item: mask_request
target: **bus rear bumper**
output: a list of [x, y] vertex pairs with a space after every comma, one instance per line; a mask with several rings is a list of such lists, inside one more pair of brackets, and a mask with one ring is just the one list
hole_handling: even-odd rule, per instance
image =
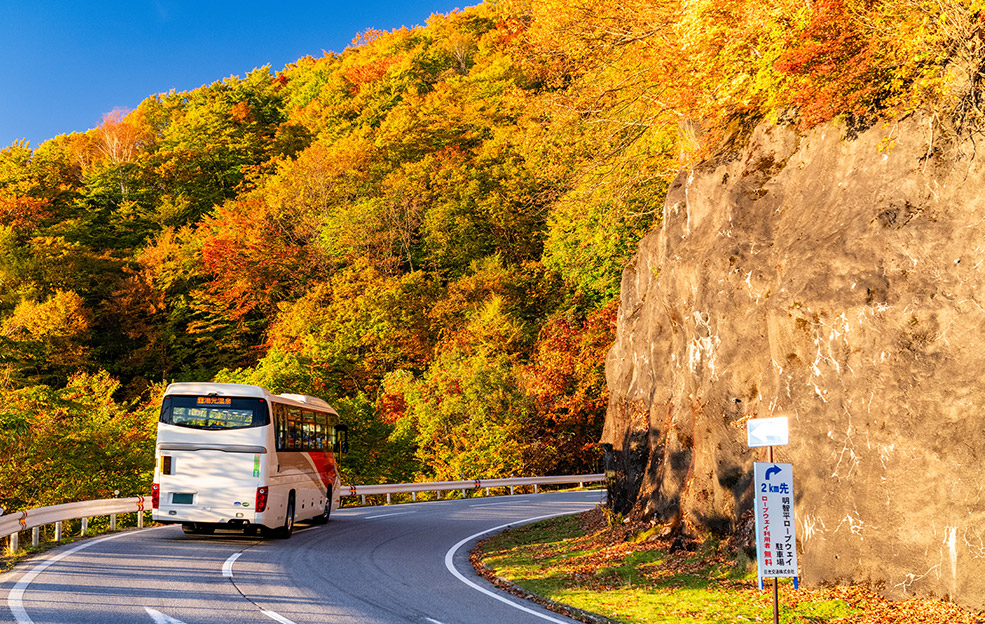
[[232, 527], [240, 527], [257, 523], [259, 513], [237, 509], [179, 508], [163, 507], [153, 511], [152, 517], [154, 521], [164, 524], [184, 524], [189, 523], [215, 525], [228, 525]]

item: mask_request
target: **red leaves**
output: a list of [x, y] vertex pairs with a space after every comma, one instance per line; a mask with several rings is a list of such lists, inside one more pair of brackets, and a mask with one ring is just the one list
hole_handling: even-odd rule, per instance
[[403, 394], [396, 394], [384, 392], [381, 396], [377, 403], [377, 408], [382, 421], [388, 424], [393, 424], [397, 422], [406, 415], [408, 404]]
[[593, 469], [598, 451], [596, 443], [600, 434], [608, 399], [604, 375], [605, 356], [613, 337], [618, 300], [614, 301], [584, 317], [572, 316], [556, 317], [543, 326], [535, 348], [532, 364], [527, 368], [527, 390], [534, 398], [541, 432], [537, 435], [555, 450], [556, 457], [534, 457], [533, 462], [556, 460], [562, 464], [551, 468], [574, 470]]
[[801, 127], [808, 128], [829, 120], [841, 112], [860, 116], [872, 111], [876, 93], [881, 83], [874, 46], [879, 45], [875, 38], [862, 32], [855, 14], [844, 0], [819, 0], [814, 6], [814, 13], [807, 28], [791, 37], [790, 48], [774, 65], [776, 71], [795, 77], [791, 100], [801, 108]]
[[292, 220], [289, 215], [282, 221], [262, 199], [249, 198], [228, 203], [217, 209], [214, 215], [206, 219], [199, 231], [208, 232], [203, 243], [201, 255], [204, 270], [212, 276], [212, 290], [225, 300], [233, 299], [244, 306], [259, 305], [270, 312], [274, 311], [284, 289], [294, 286], [304, 288], [297, 282], [312, 270], [312, 250], [305, 240], [297, 240], [289, 226], [285, 228], [284, 223]]

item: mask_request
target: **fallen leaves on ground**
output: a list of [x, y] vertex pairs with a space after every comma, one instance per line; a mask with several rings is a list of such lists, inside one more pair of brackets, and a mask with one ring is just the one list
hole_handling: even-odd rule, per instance
[[[734, 593], [736, 601], [772, 605], [772, 593], [768, 590], [759, 590], [757, 581], [728, 574], [736, 565], [734, 552], [725, 544], [714, 544], [683, 540], [671, 531], [658, 532], [659, 527], [637, 522], [618, 523], [610, 527], [603, 510], [597, 509], [581, 515], [582, 535], [555, 543], [531, 544], [525, 547], [527, 553], [553, 575], [564, 574], [566, 587], [599, 592], [626, 589], [627, 581], [615, 571], [632, 567], [635, 583], [646, 589], [672, 590], [678, 578], [705, 578], [716, 588]], [[793, 589], [789, 583], [784, 583], [780, 591], [781, 611], [795, 608], [799, 603], [842, 600], [859, 612], [846, 617], [811, 620], [833, 624], [985, 624], [985, 614], [976, 614], [945, 601], [928, 599], [890, 600], [869, 588], [858, 586], [842, 586], [814, 589]], [[498, 585], [523, 597], [537, 599], [518, 586], [499, 578], [484, 565], [485, 542], [481, 542], [473, 551], [471, 559], [478, 572]], [[548, 600], [537, 600], [549, 607], [588, 622], [608, 621], [583, 614], [573, 613]], [[567, 553], [560, 563], [557, 555]]]

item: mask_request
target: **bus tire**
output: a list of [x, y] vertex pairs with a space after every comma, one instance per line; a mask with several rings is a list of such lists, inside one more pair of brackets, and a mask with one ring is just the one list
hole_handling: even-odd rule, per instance
[[203, 526], [195, 523], [182, 523], [181, 525], [182, 531], [186, 534], [214, 534], [214, 527]]
[[332, 488], [330, 485], [327, 491], [327, 497], [325, 507], [322, 514], [311, 519], [311, 523], [321, 525], [325, 524], [329, 521], [332, 507]]
[[285, 520], [283, 526], [276, 530], [274, 537], [282, 539], [286, 539], [290, 538], [293, 532], [295, 517], [295, 499], [293, 491], [289, 497]]

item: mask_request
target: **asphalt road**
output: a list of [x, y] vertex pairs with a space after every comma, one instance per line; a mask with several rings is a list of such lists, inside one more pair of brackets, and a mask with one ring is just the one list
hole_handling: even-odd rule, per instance
[[603, 493], [595, 491], [484, 498], [338, 510], [326, 526], [299, 525], [290, 540], [263, 540], [234, 533], [199, 536], [184, 535], [178, 526], [160, 527], [93, 538], [55, 549], [21, 564], [0, 577], [0, 622], [22, 624], [272, 624], [534, 624], [575, 622], [536, 605], [501, 592], [473, 573], [467, 553], [478, 539], [505, 526], [541, 517], [587, 510], [599, 502]]

